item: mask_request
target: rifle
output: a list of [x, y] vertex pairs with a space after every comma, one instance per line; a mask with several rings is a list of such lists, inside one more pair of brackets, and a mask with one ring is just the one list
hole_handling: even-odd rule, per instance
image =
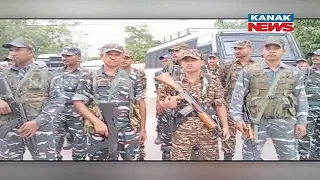
[[102, 112], [103, 118], [104, 123], [107, 125], [108, 129], [108, 137], [106, 140], [92, 146], [87, 150], [89, 154], [94, 154], [99, 151], [103, 149], [108, 148], [108, 160], [118, 160], [118, 131], [115, 123], [113, 119], [113, 111], [114, 107], [113, 103], [112, 103], [105, 101], [100, 101], [99, 103], [99, 107]]
[[[251, 150], [253, 154], [254, 158], [254, 160], [256, 156], [254, 150], [255, 145], [254, 144], [254, 140], [258, 140], [258, 126], [254, 124], [252, 120], [249, 118], [248, 113], [250, 113], [247, 108], [245, 103], [242, 105], [244, 106], [243, 110], [244, 116], [244, 120], [246, 123], [248, 129], [244, 129], [244, 134], [245, 138], [249, 140], [250, 142], [251, 148], [252, 146]], [[260, 156], [260, 160], [264, 160], [261, 158]]]
[[[13, 120], [11, 119], [0, 127], [0, 138], [3, 139], [9, 131], [18, 126], [21, 126], [28, 121], [26, 113], [23, 107], [16, 99], [19, 99], [16, 97], [15, 99], [14, 97], [10, 87], [3, 74], [0, 74], [0, 95], [4, 97], [5, 97], [6, 101], [8, 104], [12, 112], [13, 116]], [[39, 157], [39, 153], [36, 147], [36, 141], [34, 136], [30, 137], [32, 138], [23, 138], [24, 141], [34, 160], [38, 157]]]
[[189, 105], [180, 110], [179, 113], [185, 116], [194, 111], [198, 114], [199, 119], [210, 129], [214, 130], [215, 133], [222, 139], [223, 139], [222, 134], [222, 130], [217, 120], [208, 115], [194, 99], [192, 96], [187, 93], [183, 91], [182, 87], [176, 82], [174, 80], [168, 73], [164, 73], [160, 75], [155, 78], [162, 83], [167, 85], [173, 88], [178, 92], [179, 92], [179, 96], [174, 98], [180, 99], [184, 99]]

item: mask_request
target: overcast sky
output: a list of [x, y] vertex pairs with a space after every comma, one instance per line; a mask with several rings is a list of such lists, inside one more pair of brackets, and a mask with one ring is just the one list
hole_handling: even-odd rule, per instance
[[83, 39], [80, 39], [80, 41], [85, 41], [93, 47], [88, 52], [90, 56], [96, 56], [98, 53], [98, 48], [102, 46], [107, 43], [118, 43], [124, 46], [125, 45], [124, 40], [126, 36], [125, 31], [125, 26], [130, 25], [138, 25], [147, 24], [149, 28], [150, 33], [154, 36], [155, 39], [160, 39], [188, 28], [213, 28], [216, 20], [183, 20], [167, 19], [163, 20], [159, 19], [152, 20], [76, 20], [82, 23], [80, 26], [75, 27], [75, 31], [82, 31], [89, 34]]

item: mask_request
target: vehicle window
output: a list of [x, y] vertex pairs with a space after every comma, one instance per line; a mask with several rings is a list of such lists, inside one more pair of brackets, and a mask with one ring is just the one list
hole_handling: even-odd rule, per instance
[[[226, 59], [232, 59], [233, 56], [234, 58], [234, 53], [233, 46], [235, 41], [241, 39], [246, 39], [251, 41], [253, 45], [253, 57], [260, 57], [261, 55], [262, 46], [263, 42], [269, 35], [269, 34], [262, 35], [262, 34], [257, 35], [247, 34], [249, 35], [241, 34], [241, 36], [235, 35], [220, 36], [220, 41], [222, 45], [221, 48], [223, 55]], [[280, 36], [285, 42], [285, 46], [286, 52], [284, 56], [283, 55], [283, 59], [288, 60], [294, 60], [298, 58], [296, 54], [295, 55], [295, 51], [297, 51], [295, 47], [291, 42], [292, 42], [291, 37], [287, 35], [280, 35]]]

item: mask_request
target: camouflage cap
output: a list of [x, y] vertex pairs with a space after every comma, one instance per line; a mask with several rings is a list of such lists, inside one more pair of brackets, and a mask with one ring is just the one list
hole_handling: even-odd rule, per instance
[[296, 62], [305, 61], [303, 62], [308, 62], [308, 60], [303, 58], [299, 58], [299, 60], [298, 58]]
[[81, 55], [81, 50], [79, 48], [75, 47], [67, 47], [63, 48], [63, 49], [61, 54], [64, 55]]
[[251, 41], [247, 40], [237, 40], [234, 45], [233, 48], [238, 48], [251, 47], [252, 45]]
[[124, 50], [123, 55], [129, 58], [133, 59], [134, 57], [134, 53], [132, 51], [128, 50]]
[[173, 57], [172, 56], [167, 54], [167, 55], [160, 56], [159, 59], [160, 60], [165, 59], [169, 59], [173, 60]]
[[320, 49], [318, 49], [312, 52], [307, 54], [308, 56], [319, 55], [320, 57]]
[[12, 42], [4, 44], [1, 46], [4, 48], [18, 47], [19, 48], [28, 48], [32, 50], [36, 49], [35, 48], [35, 44], [30, 40], [22, 37], [17, 37], [19, 38], [14, 39]]
[[208, 58], [213, 57], [219, 57], [219, 53], [217, 52], [213, 52], [209, 53], [209, 54]]
[[186, 57], [190, 57], [196, 59], [202, 59], [202, 54], [199, 50], [195, 49], [189, 49], [185, 51], [183, 56], [182, 59], [184, 59]]
[[263, 47], [264, 47], [268, 45], [272, 45], [270, 44], [281, 46], [279, 47], [284, 47], [285, 45], [285, 44], [284, 40], [279, 37], [270, 37], [266, 39], [263, 43]]
[[173, 47], [169, 49], [169, 52], [176, 50], [185, 49], [183, 50], [191, 49], [191, 46], [186, 43], [180, 43], [173, 46]]
[[100, 54], [101, 54], [112, 51], [117, 51], [122, 53], [124, 52], [124, 48], [118, 44], [114, 43], [110, 43], [105, 45], [101, 48], [100, 49]]

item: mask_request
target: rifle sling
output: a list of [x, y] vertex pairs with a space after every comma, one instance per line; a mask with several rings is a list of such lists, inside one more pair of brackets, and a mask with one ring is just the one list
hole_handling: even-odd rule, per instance
[[276, 75], [270, 87], [266, 96], [263, 101], [262, 106], [257, 116], [257, 117], [254, 122], [255, 124], [259, 124], [264, 112], [265, 111], [267, 106], [268, 106], [269, 101], [269, 97], [274, 93], [275, 89], [275, 88], [277, 84], [280, 79], [281, 75], [283, 74], [283, 70], [281, 68], [278, 73]]

